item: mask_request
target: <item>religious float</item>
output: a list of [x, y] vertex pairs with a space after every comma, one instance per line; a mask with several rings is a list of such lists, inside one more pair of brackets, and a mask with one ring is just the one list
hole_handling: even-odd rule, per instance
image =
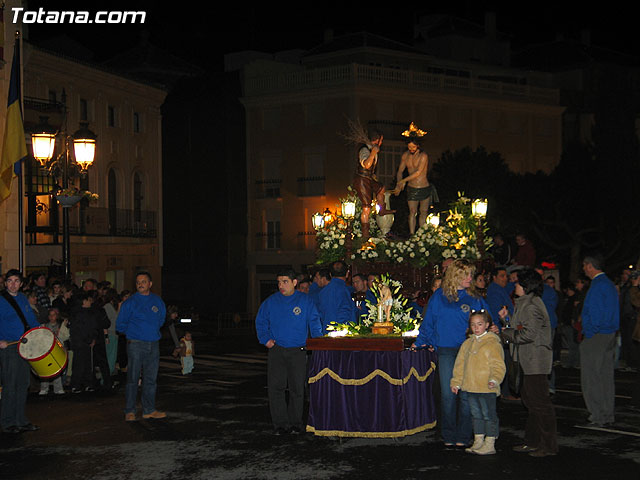
[[[309, 384], [310, 399], [307, 431], [319, 436], [393, 438], [414, 434], [435, 427], [436, 413], [433, 391], [436, 354], [428, 349], [412, 348], [422, 320], [420, 304], [409, 303], [408, 296], [427, 289], [444, 262], [461, 258], [481, 263], [491, 243], [484, 220], [487, 208], [486, 200], [471, 200], [460, 193], [445, 213], [427, 215], [426, 221], [410, 224], [410, 231], [416, 231], [404, 240], [390, 233], [395, 218], [389, 203], [389, 194], [375, 177], [377, 154], [382, 143], [382, 134], [374, 131], [370, 139], [359, 123], [350, 122], [351, 134], [345, 137], [361, 144], [354, 182], [334, 213], [329, 209], [312, 217], [316, 231], [317, 263], [326, 266], [339, 259], [351, 264], [352, 273], [375, 274], [376, 279], [371, 287], [373, 298], [366, 299], [365, 313], [345, 323], [330, 322], [325, 337], [308, 339], [307, 348], [312, 351]], [[424, 181], [413, 189], [437, 192], [426, 181], [426, 165], [419, 159], [419, 138], [427, 133], [412, 123], [402, 135], [407, 137], [408, 152], [416, 162], [412, 165], [413, 178], [424, 175]], [[403, 179], [392, 193], [398, 193], [408, 181]]]
[[435, 353], [425, 349], [410, 349], [422, 320], [420, 309], [410, 305], [405, 293], [426, 289], [444, 261], [450, 259], [465, 258], [480, 263], [491, 244], [485, 223], [486, 201], [472, 201], [460, 193], [447, 212], [429, 216], [428, 221], [407, 239], [390, 238], [387, 233], [393, 220], [377, 218], [371, 225], [369, 238], [363, 238], [360, 223], [361, 204], [350, 187], [337, 212], [318, 214], [314, 221], [317, 232], [317, 264], [327, 264], [345, 258], [351, 265], [354, 272], [378, 272], [378, 279], [371, 288], [376, 301], [367, 300], [367, 314], [346, 323], [330, 322], [327, 336], [308, 340], [307, 348], [313, 352], [310, 367], [310, 404], [307, 431], [320, 436], [343, 437], [392, 438], [410, 435], [433, 428], [436, 423], [435, 401], [432, 393], [436, 364]]

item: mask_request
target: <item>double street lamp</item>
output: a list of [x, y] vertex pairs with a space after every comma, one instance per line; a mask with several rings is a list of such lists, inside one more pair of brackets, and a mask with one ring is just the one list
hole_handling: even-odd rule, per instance
[[[88, 123], [80, 123], [80, 129], [70, 136], [63, 130], [58, 130], [48, 124], [46, 117], [41, 117], [40, 124], [35, 127], [32, 136], [32, 143], [33, 155], [42, 167], [58, 167], [62, 173], [62, 188], [64, 192], [69, 186], [70, 169], [74, 159], [80, 170], [81, 175], [86, 175], [88, 167], [92, 165], [95, 157], [96, 139], [96, 134], [89, 130]], [[63, 205], [63, 252], [62, 256], [65, 281], [71, 281], [69, 218], [69, 205]], [[63, 146], [62, 150], [54, 160], [54, 153], [57, 139], [61, 139]], [[64, 129], [66, 122], [66, 106], [62, 106], [64, 116], [62, 124]], [[70, 147], [72, 143], [75, 155], [70, 156]]]

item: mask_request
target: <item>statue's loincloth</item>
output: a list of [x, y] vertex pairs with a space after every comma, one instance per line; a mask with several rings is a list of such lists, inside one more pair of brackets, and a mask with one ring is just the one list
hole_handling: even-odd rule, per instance
[[435, 203], [439, 202], [439, 198], [435, 186], [431, 185], [424, 187], [415, 188], [407, 185], [407, 201], [421, 201], [431, 197], [431, 202]]

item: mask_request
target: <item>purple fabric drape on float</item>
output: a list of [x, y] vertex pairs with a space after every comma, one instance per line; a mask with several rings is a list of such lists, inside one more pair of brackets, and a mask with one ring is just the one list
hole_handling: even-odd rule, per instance
[[309, 376], [309, 390], [310, 396], [308, 429], [317, 435], [379, 437], [398, 437], [408, 435], [431, 428], [435, 425], [436, 413], [432, 389], [435, 373], [432, 365], [435, 361], [435, 354], [424, 350], [416, 352], [406, 351], [329, 351], [316, 350], [312, 354]]

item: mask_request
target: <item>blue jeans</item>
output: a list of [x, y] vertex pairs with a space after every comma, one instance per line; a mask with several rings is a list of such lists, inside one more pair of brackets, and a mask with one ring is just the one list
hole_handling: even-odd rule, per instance
[[452, 377], [455, 361], [459, 348], [447, 347], [439, 347], [437, 351], [438, 353], [438, 366], [441, 395], [440, 416], [441, 432], [444, 443], [451, 444], [455, 443], [464, 444], [470, 443], [472, 432], [472, 427], [470, 410], [468, 400], [466, 395], [454, 394], [450, 388], [450, 381]]
[[494, 393], [459, 392], [465, 393], [468, 399], [472, 418], [473, 429], [473, 433], [477, 435], [485, 435], [491, 437], [498, 437], [499, 429], [499, 421], [496, 409], [496, 401], [497, 395]]
[[125, 413], [135, 413], [136, 409], [136, 402], [139, 378], [142, 376], [142, 391], [141, 395], [142, 409], [143, 414], [149, 414], [155, 411], [156, 380], [159, 367], [159, 341], [153, 342], [127, 339], [127, 348], [128, 362], [127, 371], [126, 398]]

